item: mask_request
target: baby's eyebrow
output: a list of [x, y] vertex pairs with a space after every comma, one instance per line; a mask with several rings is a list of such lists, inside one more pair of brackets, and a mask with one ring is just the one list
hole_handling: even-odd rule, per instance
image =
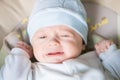
[[41, 30], [38, 32], [42, 34], [43, 33], [47, 33], [47, 30]]

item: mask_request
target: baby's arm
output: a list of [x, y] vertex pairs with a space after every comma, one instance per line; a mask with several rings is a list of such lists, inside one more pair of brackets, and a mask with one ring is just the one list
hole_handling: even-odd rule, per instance
[[20, 48], [13, 48], [9, 54], [5, 59], [5, 65], [1, 68], [0, 73], [0, 80], [19, 80], [17, 79], [22, 80], [32, 80], [32, 75], [31, 77], [32, 72], [31, 67], [30, 55], [28, 55], [27, 51], [24, 50]]
[[101, 41], [102, 42], [96, 44], [95, 46], [96, 52], [99, 56], [102, 61], [102, 62], [104, 66], [111, 74], [117, 78], [117, 80], [119, 80], [120, 78], [120, 50], [118, 50], [116, 46], [112, 41], [108, 40], [105, 40]]

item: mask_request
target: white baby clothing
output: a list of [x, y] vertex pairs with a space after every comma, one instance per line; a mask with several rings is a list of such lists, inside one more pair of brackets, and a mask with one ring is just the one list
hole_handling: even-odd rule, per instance
[[[102, 65], [100, 61], [95, 53], [96, 52], [90, 52], [80, 56], [78, 58], [74, 59], [67, 60], [62, 63], [59, 64], [45, 63], [38, 62], [32, 63], [31, 62], [29, 59], [29, 55], [23, 50], [19, 48], [16, 48], [12, 49], [11, 53], [6, 57], [5, 61], [5, 65], [1, 68], [0, 73], [0, 80], [120, 80], [120, 63], [119, 59], [120, 55], [120, 51], [116, 49], [115, 45], [112, 45], [109, 50], [105, 53], [101, 54], [100, 57], [102, 61], [103, 65]], [[104, 64], [104, 68], [103, 66]], [[104, 78], [103, 76], [104, 74]]]

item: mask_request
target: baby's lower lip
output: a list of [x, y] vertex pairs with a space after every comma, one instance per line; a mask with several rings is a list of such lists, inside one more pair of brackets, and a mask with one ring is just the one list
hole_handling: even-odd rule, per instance
[[48, 53], [47, 56], [56, 56], [64, 54], [64, 52], [56, 52], [52, 53]]

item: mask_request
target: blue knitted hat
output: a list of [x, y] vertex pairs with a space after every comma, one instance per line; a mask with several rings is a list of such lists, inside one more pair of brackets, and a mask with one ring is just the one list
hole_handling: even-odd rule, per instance
[[29, 18], [27, 29], [28, 35], [30, 39], [30, 43], [31, 42], [33, 35], [34, 37], [35, 32], [41, 28], [48, 26], [57, 25], [66, 25], [71, 28], [75, 31], [82, 37], [84, 42], [85, 42], [86, 45], [87, 43], [87, 39], [88, 27], [86, 21], [86, 12], [84, 8], [84, 7], [80, 1], [81, 0], [36, 0], [31, 16]]

